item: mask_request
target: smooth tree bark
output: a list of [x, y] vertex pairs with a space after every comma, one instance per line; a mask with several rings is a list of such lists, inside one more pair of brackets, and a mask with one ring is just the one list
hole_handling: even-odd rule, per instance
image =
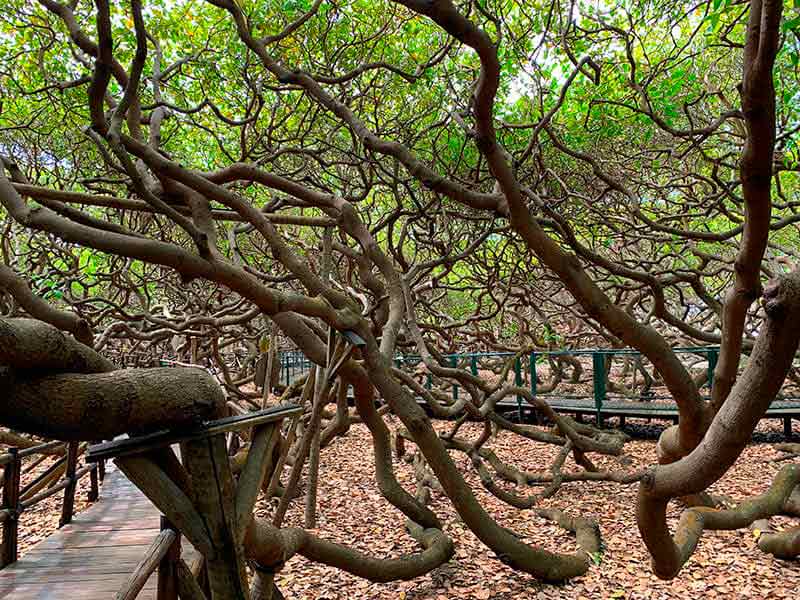
[[751, 4], [744, 49], [742, 82], [740, 94], [746, 130], [746, 139], [740, 161], [740, 173], [745, 218], [739, 251], [734, 264], [735, 280], [725, 299], [722, 315], [722, 336], [719, 359], [714, 374], [712, 405], [714, 410], [719, 410], [734, 384], [739, 365], [746, 318], [749, 307], [761, 294], [761, 264], [768, 242], [771, 223], [772, 181], [776, 135], [775, 90], [773, 70], [779, 45], [782, 2], [770, 0], [754, 0]]
[[[746, 526], [752, 520], [793, 509], [794, 470], [787, 469], [774, 484], [775, 490], [726, 514], [687, 511], [674, 538], [666, 526], [666, 505], [672, 498], [704, 491], [735, 462], [789, 372], [797, 349], [798, 273], [784, 274], [764, 262], [772, 231], [790, 232], [797, 215], [773, 218], [772, 171], [777, 143], [773, 72], [778, 47], [781, 3], [753, 0], [744, 45], [741, 111], [733, 107], [696, 125], [688, 102], [684, 109], [689, 128], [675, 126], [659, 116], [637, 64], [636, 31], [597, 21], [590, 30], [574, 26], [571, 7], [559, 36], [573, 67], [552, 106], [532, 123], [505, 122], [505, 72], [515, 33], [488, 5], [457, 5], [449, 0], [387, 2], [386, 33], [396, 21], [422, 23], [429, 37], [442, 42], [414, 70], [374, 61], [360, 44], [342, 53], [365, 61], [354, 69], [328, 50], [319, 73], [280, 43], [295, 35], [315, 35], [325, 49], [343, 8], [319, 1], [266, 36], [260, 20], [237, 1], [211, 0], [205, 6], [245, 56], [240, 75], [246, 84], [244, 115], [233, 119], [208, 93], [196, 107], [176, 93], [184, 65], [195, 66], [214, 40], [196, 54], [169, 64], [140, 0], [121, 7], [96, 0], [91, 20], [72, 4], [38, 0], [54, 37], [65, 41], [86, 75], [59, 90], [85, 87], [86, 136], [100, 165], [80, 192], [35, 185], [28, 158], [2, 157], [0, 203], [18, 230], [49, 241], [46, 249], [26, 249], [26, 257], [45, 256], [68, 285], [65, 301], [79, 312], [52, 310], [17, 275], [21, 264], [0, 266], [0, 284], [24, 311], [39, 320], [0, 319], [0, 382], [8, 392], [0, 423], [31, 433], [72, 440], [190, 426], [225, 413], [261, 407], [268, 391], [241, 392], [246, 383], [225, 362], [232, 330], [257, 340], [257, 323], [269, 320], [316, 366], [314, 376], [286, 384], [283, 401], [299, 397], [310, 411], [276, 443], [275, 472], [267, 478], [267, 493], [279, 492], [284, 462], [292, 465], [282, 496], [270, 520], [252, 520], [244, 546], [262, 568], [261, 595], [276, 593], [271, 575], [296, 553], [376, 581], [415, 577], [443, 564], [453, 555], [453, 544], [428, 502], [433, 479], [467, 526], [501, 561], [545, 581], [560, 581], [586, 573], [601, 545], [593, 519], [537, 507], [566, 481], [612, 481], [620, 484], [639, 482], [638, 527], [653, 557], [657, 575], [671, 578], [689, 558], [704, 528]], [[625, 438], [585, 427], [557, 415], [545, 400], [518, 384], [512, 371], [514, 361], [553, 342], [541, 342], [530, 322], [583, 320], [561, 328], [618, 349], [630, 345], [650, 364], [681, 413], [678, 427], [667, 429], [657, 444], [660, 464], [648, 472], [600, 471], [589, 454], [620, 455]], [[724, 160], [669, 176], [637, 177], [634, 169], [615, 171], [615, 157], [572, 148], [560, 133], [556, 117], [575, 83], [583, 76], [596, 85], [602, 68], [591, 57], [575, 58], [568, 42], [606, 35], [620, 43], [635, 106], [619, 99], [601, 101], [646, 119], [672, 143], [671, 158], [703, 144], [712, 135], [728, 148], [728, 126], [745, 139], [739, 171], [744, 210], [740, 217]], [[405, 517], [407, 529], [421, 549], [413, 555], [382, 561], [281, 523], [309, 464], [306, 526], [313, 527], [321, 450], [358, 417], [372, 435], [375, 485]], [[466, 454], [486, 491], [576, 534], [580, 551], [563, 555], [524, 542], [492, 518], [458, 469], [450, 450]], [[128, 343], [191, 348], [193, 364], [205, 360], [219, 368], [225, 391], [202, 368], [122, 369], [80, 342], [96, 341], [98, 349]], [[425, 85], [426, 77], [442, 76], [453, 103], [430, 125], [401, 107], [370, 113], [369, 103], [392, 96], [394, 84]], [[527, 472], [504, 462], [488, 448], [499, 430], [560, 447], [545, 471]], [[721, 344], [712, 402], [705, 402], [701, 384], [672, 347], [687, 339]], [[417, 495], [397, 482], [386, 411], [397, 415], [402, 438], [416, 445]], [[82, 260], [70, 262], [76, 247], [104, 256], [111, 264], [98, 276], [111, 291], [105, 299], [72, 293]], [[697, 184], [678, 186], [691, 206], [655, 217], [643, 201], [651, 181], [686, 177]], [[444, 356], [476, 342], [514, 356], [493, 369], [491, 378]], [[365, 341], [338, 371], [338, 391], [324, 371], [331, 366], [326, 331], [354, 332]], [[557, 424], [553, 433], [511, 422], [498, 412], [502, 399], [520, 397], [538, 414]], [[620, 249], [630, 242], [632, 255], [679, 241], [698, 263], [663, 269], [656, 257], [631, 258]], [[210, 158], [164, 142], [187, 128], [220, 150]], [[395, 363], [396, 356], [415, 351], [422, 359], [422, 375], [440, 387], [459, 386], [456, 401]], [[698, 231], [684, 223], [693, 210], [735, 223], [728, 231]], [[742, 235], [735, 262], [698, 247], [698, 241], [728, 249]], [[792, 553], [793, 537], [764, 537], [764, 543], [781, 555]], [[477, 440], [456, 435], [468, 417], [485, 423]], [[436, 416], [456, 418], [449, 433], [439, 434], [418, 399]], [[774, 276], [756, 318], [749, 311], [760, 294], [762, 272]], [[455, 317], [451, 294], [475, 303], [472, 315]], [[504, 318], [520, 327], [515, 342], [502, 341]], [[496, 477], [516, 486], [546, 484], [540, 494], [496, 485]], [[456, 140], [460, 158], [448, 159], [438, 139]], [[674, 314], [697, 303], [708, 322]], [[128, 37], [114, 25], [119, 11], [132, 18]], [[564, 378], [559, 365], [544, 389], [556, 389]], [[673, 205], [670, 185], [651, 204]], [[695, 198], [694, 187], [710, 186], [719, 195]], [[323, 227], [322, 236], [279, 226]], [[737, 380], [741, 352], [751, 353], [742, 376]], [[356, 414], [349, 414], [347, 387], [352, 384]], [[299, 39], [311, 58], [316, 39]], [[607, 253], [596, 239], [611, 230]], [[130, 46], [129, 66], [122, 64], [122, 44]]]

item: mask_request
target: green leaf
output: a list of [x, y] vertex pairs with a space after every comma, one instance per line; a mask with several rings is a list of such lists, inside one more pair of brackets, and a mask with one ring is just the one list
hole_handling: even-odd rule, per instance
[[782, 32], [786, 32], [794, 29], [800, 25], [800, 16], [799, 16], [784, 22], [782, 25]]

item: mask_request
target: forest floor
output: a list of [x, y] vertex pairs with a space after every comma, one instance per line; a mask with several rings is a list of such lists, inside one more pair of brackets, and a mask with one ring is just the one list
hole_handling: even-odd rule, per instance
[[[299, 556], [290, 560], [276, 579], [286, 598], [316, 600], [362, 599], [423, 600], [601, 599], [718, 598], [796, 598], [800, 584], [800, 561], [783, 562], [761, 552], [750, 530], [705, 533], [694, 555], [675, 580], [667, 582], [655, 578], [634, 520], [636, 486], [608, 483], [564, 484], [559, 492], [541, 505], [561, 508], [572, 514], [594, 517], [599, 523], [605, 547], [601, 564], [592, 566], [588, 573], [563, 585], [541, 585], [530, 576], [508, 569], [465, 527], [444, 496], [435, 493], [431, 507], [446, 524], [445, 530], [455, 541], [455, 556], [447, 563], [417, 580], [376, 585], [333, 568], [314, 564]], [[403, 530], [404, 517], [382, 498], [374, 483], [371, 441], [367, 429], [358, 424], [322, 452], [317, 534], [329, 540], [344, 543], [378, 558], [396, 557], [416, 550], [414, 543]], [[577, 548], [572, 535], [531, 513], [506, 506], [484, 491], [464, 454], [451, 453], [487, 511], [502, 525], [516, 531], [525, 541], [553, 551], [574, 552]], [[710, 491], [730, 495], [735, 501], [763, 492], [783, 463], [771, 460], [779, 455], [770, 443], [781, 439], [778, 422], [761, 422], [758, 438], [764, 442], [750, 445], [734, 468]], [[556, 449], [508, 434], [501, 434], [492, 446], [500, 456], [517, 466], [532, 471], [547, 470]], [[601, 458], [597, 463], [631, 471], [654, 463], [656, 427], [640, 426], [637, 432], [647, 437], [627, 443], [625, 466]], [[397, 479], [413, 495], [415, 484], [412, 466], [395, 458]], [[285, 525], [302, 525], [303, 501], [293, 502]], [[480, 432], [479, 425], [466, 425], [458, 435], [475, 438]], [[772, 524], [779, 529], [789, 523], [788, 519], [774, 518]], [[681, 509], [673, 508], [670, 515], [676, 519]], [[266, 515], [265, 500], [260, 501], [260, 510]], [[437, 423], [437, 427], [447, 428], [448, 423]]]
[[[705, 533], [698, 550], [676, 580], [665, 582], [654, 577], [634, 520], [636, 487], [610, 483], [564, 484], [559, 492], [541, 505], [559, 507], [574, 515], [593, 516], [599, 523], [605, 548], [601, 564], [593, 566], [587, 574], [561, 586], [544, 585], [505, 566], [463, 525], [445, 497], [435, 492], [431, 506], [445, 523], [445, 530], [455, 541], [455, 556], [445, 565], [416, 580], [377, 585], [335, 569], [311, 563], [300, 556], [291, 559], [276, 579], [287, 598], [310, 600], [368, 599], [393, 600], [639, 599], [680, 598], [796, 598], [800, 584], [800, 561], [779, 561], [759, 551], [750, 530]], [[403, 528], [404, 517], [382, 498], [374, 483], [371, 440], [365, 427], [355, 424], [347, 434], [322, 452], [317, 535], [349, 545], [378, 558], [396, 557], [417, 549]], [[778, 456], [771, 443], [782, 440], [780, 423], [767, 421], [761, 423], [755, 444], [750, 445], [735, 466], [712, 490], [738, 500], [764, 491], [782, 464], [771, 460]], [[484, 491], [464, 454], [451, 453], [487, 511], [502, 525], [515, 530], [525, 541], [553, 551], [573, 552], [577, 549], [572, 535], [531, 513], [506, 506]], [[501, 458], [530, 471], [547, 470], [556, 449], [503, 433], [491, 445]], [[58, 528], [62, 494], [58, 493], [22, 514], [20, 525], [20, 554]], [[638, 437], [625, 445], [624, 467], [612, 459], [599, 459], [597, 464], [634, 471], [655, 461], [655, 439], [660, 428], [628, 422]], [[416, 486], [411, 465], [395, 458], [397, 479], [412, 494]], [[302, 525], [303, 502], [292, 502], [285, 525]], [[87, 476], [79, 482], [75, 504], [76, 513], [86, 507]], [[42, 471], [56, 458], [49, 458], [23, 475], [23, 485]], [[470, 423], [461, 429], [460, 436], [475, 438], [481, 428]], [[771, 522], [779, 528], [790, 523], [778, 517]], [[266, 500], [259, 501], [259, 511], [267, 515]], [[674, 508], [671, 514], [675, 519], [681, 510]], [[800, 424], [795, 423], [795, 434], [800, 435]], [[439, 422], [436, 427], [447, 428], [450, 424]], [[398, 425], [395, 419], [389, 418], [390, 427]]]

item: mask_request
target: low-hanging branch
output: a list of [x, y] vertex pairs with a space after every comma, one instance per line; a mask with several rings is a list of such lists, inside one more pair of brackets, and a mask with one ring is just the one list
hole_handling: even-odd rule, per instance
[[224, 414], [225, 398], [214, 378], [203, 369], [191, 368], [115, 369], [111, 363], [91, 349], [42, 321], [0, 318], [0, 384], [5, 393], [0, 407], [0, 422], [15, 430], [55, 439], [70, 440], [112, 439], [123, 433], [139, 433], [161, 429], [186, 427]]

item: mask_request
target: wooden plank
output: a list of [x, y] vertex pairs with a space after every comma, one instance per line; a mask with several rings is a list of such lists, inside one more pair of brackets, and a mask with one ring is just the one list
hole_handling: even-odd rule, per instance
[[201, 518], [191, 501], [177, 485], [152, 461], [142, 456], [126, 456], [116, 458], [115, 462], [120, 468], [144, 493], [178, 528], [192, 544], [196, 548], [205, 555], [209, 554], [212, 550], [212, 546]]
[[[0, 599], [19, 600], [65, 599], [106, 600], [114, 597], [142, 559], [154, 538], [159, 534], [159, 511], [119, 470], [109, 471], [101, 490], [100, 501], [74, 517], [72, 522], [32, 548], [16, 563], [0, 571]], [[147, 580], [138, 596], [137, 600], [156, 600], [156, 575]], [[198, 554], [187, 543], [184, 547], [183, 559], [190, 560]]]
[[[1, 594], [5, 593], [0, 589], [0, 598], [7, 598], [11, 600], [35, 600], [69, 598], [85, 600], [102, 599], [107, 600], [113, 597], [115, 591], [108, 583], [87, 584], [76, 590], [70, 591], [70, 586], [59, 583], [57, 584], [23, 584], [8, 589], [5, 596]], [[139, 595], [137, 600], [156, 600], [155, 588], [145, 588]]]
[[85, 548], [102, 548], [122, 546], [133, 546], [146, 544], [158, 534], [158, 528], [123, 530], [124, 535], [109, 536], [107, 531], [99, 531], [92, 529], [82, 529], [78, 531], [71, 531], [67, 536], [50, 536], [36, 546], [37, 552], [63, 552], [75, 549], [79, 550]]
[[173, 544], [178, 538], [178, 534], [173, 530], [167, 528], [160, 532], [138, 564], [135, 570], [116, 596], [117, 600], [135, 600], [151, 576], [156, 570], [169, 551]]

